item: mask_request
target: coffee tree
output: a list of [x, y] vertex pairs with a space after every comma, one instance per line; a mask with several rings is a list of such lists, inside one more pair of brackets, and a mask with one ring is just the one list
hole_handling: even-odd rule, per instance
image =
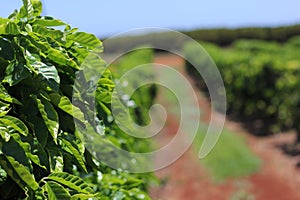
[[[23, 0], [23, 7], [6, 18], [0, 18], [0, 167], [0, 199], [149, 199], [146, 190], [148, 181], [151, 176], [147, 174], [135, 175], [119, 170], [111, 169], [95, 159], [92, 152], [85, 148], [80, 132], [75, 127], [74, 119], [84, 127], [86, 123], [93, 123], [98, 120], [106, 134], [112, 131], [116, 133], [121, 132], [114, 122], [105, 120], [110, 113], [109, 102], [114, 86], [110, 71], [103, 69], [103, 75], [97, 84], [97, 112], [95, 119], [90, 119], [87, 114], [91, 108], [88, 101], [84, 101], [81, 96], [72, 99], [75, 79], [83, 72], [81, 65], [88, 54], [94, 53], [96, 61], [105, 69], [105, 64], [99, 55], [102, 50], [100, 41], [94, 35], [78, 31], [60, 20], [45, 16], [41, 17], [42, 5], [39, 0]], [[134, 140], [123, 140], [123, 145], [130, 147]], [[83, 76], [80, 82], [84, 84], [90, 83]], [[118, 141], [122, 136], [116, 134], [112, 136]], [[84, 90], [81, 95], [88, 95]]]

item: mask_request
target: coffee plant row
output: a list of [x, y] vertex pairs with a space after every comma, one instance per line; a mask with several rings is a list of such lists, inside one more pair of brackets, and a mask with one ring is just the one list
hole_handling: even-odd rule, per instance
[[[300, 37], [294, 37], [287, 42], [282, 44], [260, 40], [239, 40], [233, 43], [230, 47], [222, 48], [212, 44], [206, 43], [201, 43], [211, 56], [215, 62], [222, 76], [226, 89], [228, 108], [228, 114], [249, 124], [256, 130], [258, 134], [264, 134], [279, 132], [283, 130], [295, 129], [300, 133], [300, 128], [299, 124], [300, 118], [300, 61], [299, 57]], [[192, 60], [201, 64], [201, 52], [195, 52], [195, 46], [191, 44], [185, 44], [184, 51], [187, 57]], [[188, 72], [196, 78], [199, 86], [203, 89], [207, 87], [200, 76], [188, 62], [186, 66]]]

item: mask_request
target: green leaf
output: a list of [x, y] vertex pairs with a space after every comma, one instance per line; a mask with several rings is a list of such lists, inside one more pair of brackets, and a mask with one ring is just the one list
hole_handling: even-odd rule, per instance
[[71, 198], [71, 196], [69, 192], [61, 185], [57, 183], [52, 181], [48, 181], [47, 183], [46, 181], [45, 187], [48, 194], [48, 199], [51, 200], [67, 200]]
[[61, 149], [53, 147], [49, 147], [51, 148], [47, 148], [47, 150], [49, 157], [50, 166], [51, 172], [62, 172], [63, 170], [64, 165], [63, 156], [61, 152]]
[[25, 11], [26, 15], [27, 18], [31, 18], [32, 17], [34, 13], [34, 9], [32, 4], [31, 1], [32, 0], [22, 0], [23, 2], [24, 7], [23, 5], [23, 7]]
[[52, 103], [59, 108], [73, 117], [83, 122], [85, 121], [84, 115], [82, 111], [77, 107], [72, 104], [68, 97], [64, 96], [61, 96], [57, 93], [53, 93], [49, 95]]
[[[80, 68], [77, 64], [73, 59], [69, 57], [68, 53], [61, 47], [59, 47], [59, 43], [55, 40], [54, 39], [49, 37], [47, 38], [37, 33], [33, 32], [28, 34], [30, 35], [29, 39], [32, 44], [41, 50], [42, 55], [45, 55], [43, 56], [48, 58], [47, 59], [54, 62], [61, 66], [71, 67], [78, 70]], [[52, 41], [50, 42], [56, 45], [55, 49], [51, 46], [49, 41], [48, 40]]]
[[22, 140], [20, 134], [24, 134], [22, 135], [26, 136], [28, 135], [28, 130], [25, 124], [20, 120], [14, 117], [9, 116], [5, 116], [1, 118], [0, 119], [0, 133], [2, 138], [5, 142], [2, 146], [2, 151], [8, 155], [14, 156], [18, 161], [25, 165], [30, 166], [29, 159], [42, 168], [46, 168], [46, 166], [42, 165], [38, 156], [33, 154], [31, 150], [31, 145], [27, 142]]
[[32, 26], [30, 24], [26, 24], [25, 29], [27, 32], [32, 32]]
[[27, 59], [32, 67], [34, 67], [38, 72], [38, 73], [42, 78], [42, 79], [46, 81], [46, 83], [48, 86], [56, 91], [58, 90], [60, 82], [60, 78], [56, 69], [55, 66], [51, 65], [47, 65], [44, 63], [38, 60], [32, 55], [31, 56], [30, 52], [26, 51]]
[[19, 133], [25, 136], [27, 136], [29, 132], [27, 127], [22, 121], [17, 118], [10, 116], [7, 115], [0, 118], [0, 124], [2, 124], [9, 129], [13, 129]]
[[108, 78], [103, 78], [105, 77], [101, 78], [100, 79], [98, 83], [99, 87], [102, 87], [107, 89], [108, 90], [113, 90], [115, 86], [115, 83], [111, 80]]
[[40, 16], [42, 13], [42, 2], [39, 0], [31, 0], [32, 5], [34, 10], [33, 15], [36, 16]]
[[58, 173], [53, 173], [49, 175], [46, 179], [55, 181], [72, 189], [80, 193], [89, 194], [94, 194], [94, 190], [86, 183], [85, 184], [84, 180], [77, 176], [72, 175], [65, 172], [56, 172]]
[[8, 22], [7, 26], [6, 27], [6, 33], [12, 35], [18, 35], [20, 32], [19, 28], [17, 24], [13, 22]]
[[48, 130], [52, 136], [55, 143], [57, 144], [57, 137], [59, 129], [59, 122], [58, 115], [53, 106], [46, 100], [42, 100], [38, 99], [35, 95], [32, 95], [33, 98], [37, 104], [38, 108], [46, 126], [47, 126]]
[[5, 24], [9, 22], [10, 20], [5, 18], [1, 18], [0, 16], [0, 24]]
[[45, 200], [46, 199], [44, 187], [42, 187], [38, 188], [35, 192], [34, 197], [35, 200]]
[[62, 135], [61, 140], [66, 147], [67, 152], [68, 152], [73, 156], [74, 156], [80, 167], [87, 173], [87, 169], [85, 165], [84, 155], [83, 153], [85, 152], [80, 152], [79, 148], [75, 142], [72, 141], [75, 141], [75, 138], [68, 138], [68, 135]]
[[[107, 115], [111, 115], [112, 114], [110, 109], [103, 103], [100, 101], [98, 101], [99, 104], [103, 110]], [[99, 96], [98, 95], [96, 96], [97, 100], [99, 100]]]
[[[15, 52], [14, 51], [12, 47], [11, 42], [4, 38], [1, 38], [0, 36], [0, 57], [1, 57], [6, 60], [12, 60], [14, 57]], [[0, 35], [1, 33], [1, 28], [2, 24], [1, 21], [1, 17], [0, 20]], [[4, 31], [5, 33], [5, 30]]]
[[66, 54], [59, 50], [53, 48], [49, 48], [47, 52], [48, 58], [54, 62], [60, 65], [65, 66], [70, 66], [75, 69], [80, 69], [78, 65]]
[[10, 86], [16, 85], [17, 84], [28, 77], [30, 74], [29, 70], [26, 65], [25, 63], [20, 63], [19, 61], [15, 60], [8, 65], [6, 69], [6, 75], [4, 79], [4, 83], [5, 82], [9, 83]]
[[43, 146], [36, 141], [34, 141], [34, 145], [32, 147], [34, 155], [38, 156], [39, 160], [39, 163], [34, 162], [42, 168], [49, 170], [50, 169], [50, 165], [48, 156]]
[[55, 26], [62, 26], [66, 25], [65, 23], [60, 20], [56, 19], [47, 16], [45, 17], [36, 18], [33, 23], [35, 25], [39, 25], [48, 27]]
[[0, 20], [0, 22], [2, 21], [2, 23], [0, 25], [0, 34], [3, 35], [18, 35], [20, 32], [18, 25], [14, 22], [8, 21], [8, 19], [6, 23], [3, 21], [5, 20]]
[[32, 189], [33, 190], [37, 190], [39, 187], [38, 183], [35, 180], [33, 176], [27, 168], [23, 165], [16, 161], [14, 157], [1, 155], [0, 158], [0, 164], [2, 167], [13, 180], [24, 190], [28, 187]]
[[58, 39], [62, 39], [64, 35], [62, 34], [64, 33], [59, 30], [56, 30], [47, 28], [44, 26], [38, 25], [34, 25], [32, 30], [36, 33], [38, 33], [44, 36], [46, 36], [52, 38], [56, 40]]
[[[7, 25], [3, 23], [1, 23], [0, 26], [0, 34], [2, 35], [6, 34], [6, 27]], [[0, 22], [1, 22], [1, 21], [0, 20]]]
[[8, 131], [7, 132], [7, 128], [3, 127], [5, 126], [0, 125], [0, 135], [5, 142], [8, 142], [10, 139], [10, 135]]
[[29, 32], [31, 33], [28, 33], [28, 37], [27, 37], [31, 44], [41, 51], [41, 55], [47, 56], [45, 55], [48, 51], [48, 50], [52, 48], [50, 44], [48, 43], [46, 38], [45, 37], [41, 37], [41, 35], [33, 32]]
[[[33, 66], [38, 68], [39, 74], [43, 76], [42, 77], [48, 81], [48, 82], [53, 81], [55, 82], [55, 87], [58, 87], [60, 82], [60, 78], [56, 69], [53, 65], [47, 65], [41, 62], [36, 62]], [[53, 85], [53, 83], [48, 83], [49, 85]]]
[[8, 19], [16, 19], [16, 18], [18, 15], [18, 11], [19, 10], [15, 9], [12, 14], [11, 13], [8, 17]]
[[[41, 167], [42, 168], [47, 169], [47, 167], [46, 166], [41, 164], [39, 156], [32, 153], [32, 148], [31, 144], [27, 142], [22, 140], [19, 134], [11, 134], [11, 136], [14, 140], [14, 141], [18, 143], [19, 145], [24, 151], [27, 157], [28, 158], [32, 161], [37, 165]], [[42, 153], [41, 151], [40, 153]]]
[[10, 96], [6, 90], [1, 84], [0, 87], [0, 100], [2, 100], [6, 102], [13, 103], [20, 105], [22, 105], [22, 103], [21, 103], [16, 99]]
[[44, 147], [45, 147], [47, 143], [48, 137], [48, 133], [49, 135], [48, 129], [42, 118], [36, 116], [32, 116], [31, 118], [30, 116], [30, 122], [33, 124], [34, 128], [34, 133], [37, 139], [43, 148]]
[[0, 187], [4, 182], [5, 184], [5, 182], [7, 178], [7, 174], [5, 170], [0, 167]]
[[[67, 36], [67, 41], [69, 44], [69, 46], [72, 42], [76, 42], [78, 43], [82, 46], [83, 46], [92, 50], [97, 50], [97, 52], [102, 52], [102, 43], [95, 35], [83, 32], [75, 32], [75, 33], [68, 35]], [[97, 48], [97, 49], [94, 48], [98, 47]]]
[[0, 102], [0, 117], [2, 117], [6, 115], [8, 115], [6, 114], [10, 111], [9, 110], [10, 105], [1, 101]]
[[93, 194], [76, 194], [72, 196], [71, 199], [72, 200], [89, 200], [94, 198], [96, 196]]
[[0, 141], [0, 150], [7, 156], [11, 156], [21, 164], [25, 166], [30, 170], [32, 170], [32, 166], [30, 162], [30, 158], [28, 156], [28, 151], [26, 155], [26, 150], [24, 150], [24, 148], [27, 149], [28, 147], [28, 145], [22, 143], [22, 141], [16, 141], [13, 136], [15, 134], [11, 134], [6, 130], [9, 134], [10, 135], [9, 140], [4, 140], [7, 138], [1, 138]]

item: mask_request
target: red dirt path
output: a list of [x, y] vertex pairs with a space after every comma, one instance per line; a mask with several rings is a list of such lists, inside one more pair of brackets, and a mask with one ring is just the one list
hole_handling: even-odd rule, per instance
[[[300, 199], [300, 170], [296, 168], [296, 163], [300, 161], [300, 157], [292, 158], [284, 155], [277, 146], [281, 144], [286, 144], [290, 143], [294, 140], [295, 134], [280, 134], [263, 138], [258, 138], [248, 133], [240, 124], [227, 120], [225, 126], [229, 129], [245, 137], [249, 146], [256, 155], [260, 157], [263, 162], [260, 171], [248, 177], [227, 180], [221, 183], [214, 183], [201, 165], [196, 153], [191, 147], [183, 156], [171, 165], [166, 168], [156, 172], [157, 176], [166, 180], [166, 184], [159, 187], [153, 187], [150, 192], [153, 200], [199, 200], [203, 199], [222, 200], [232, 199], [259, 200], [295, 200]], [[171, 66], [178, 70], [187, 77], [184, 72], [184, 62], [180, 57], [168, 54], [156, 55], [155, 62]], [[157, 141], [159, 142], [172, 139], [172, 133], [176, 132], [178, 125], [178, 121], [172, 117], [167, 120], [165, 130], [166, 134], [163, 134], [164, 139]], [[203, 120], [206, 121], [210, 117], [209, 102], [198, 91], [199, 101], [199, 105], [204, 114]]]

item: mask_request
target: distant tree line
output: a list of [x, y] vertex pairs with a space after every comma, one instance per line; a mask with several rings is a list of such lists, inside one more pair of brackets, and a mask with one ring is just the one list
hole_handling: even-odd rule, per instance
[[[232, 29], [225, 28], [211, 29], [203, 29], [188, 31], [181, 31], [182, 33], [187, 35], [196, 40], [210, 42], [216, 44], [220, 46], [227, 46], [239, 39], [254, 39], [270, 41], [274, 41], [278, 42], [283, 43], [295, 36], [300, 35], [300, 25], [291, 25], [293, 26], [271, 27], [252, 27]], [[116, 39], [110, 39], [108, 43], [104, 43], [105, 53], [115, 53], [123, 51], [127, 49], [131, 49], [142, 45], [151, 46], [164, 46], [171, 50], [181, 50], [183, 46], [186, 41], [184, 37], [182, 37], [177, 34], [173, 32], [162, 32], [158, 33], [151, 33], [143, 35], [138, 35], [115, 38]], [[105, 37], [100, 39], [105, 40]], [[158, 48], [156, 51], [160, 51]]]
[[214, 43], [220, 46], [224, 46], [229, 45], [235, 41], [239, 39], [255, 39], [271, 41], [276, 41], [281, 43], [286, 41], [295, 36], [300, 35], [300, 25], [291, 25], [293, 26], [270, 27], [252, 27], [232, 29], [223, 28], [215, 29], [207, 29], [188, 31], [184, 33], [196, 40], [206, 41], [209, 42]]

